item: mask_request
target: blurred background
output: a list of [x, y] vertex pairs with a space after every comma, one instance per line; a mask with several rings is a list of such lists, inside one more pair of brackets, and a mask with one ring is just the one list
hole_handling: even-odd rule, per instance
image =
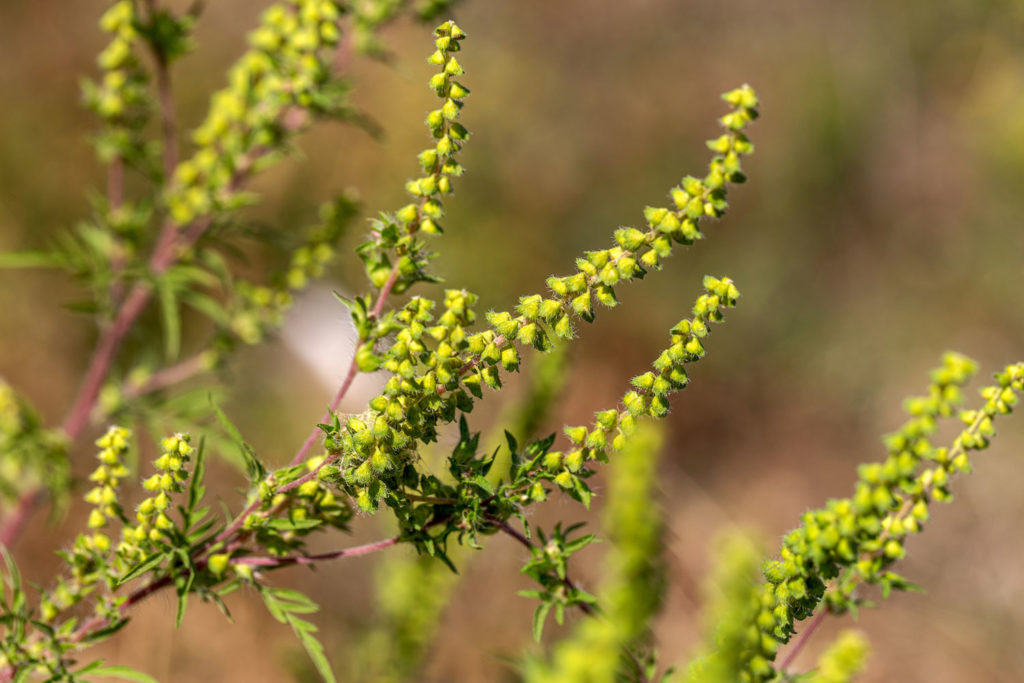
[[[901, 398], [922, 391], [943, 350], [956, 349], [980, 361], [985, 376], [1024, 355], [1024, 4], [1016, 0], [866, 0], [858, 3], [804, 0], [491, 2], [467, 0], [453, 14], [470, 36], [462, 59], [473, 94], [462, 116], [473, 134], [435, 265], [449, 283], [481, 294], [481, 308], [513, 306], [518, 295], [541, 290], [545, 276], [569, 272], [579, 251], [608, 246], [613, 228], [640, 223], [644, 205], [665, 203], [667, 192], [685, 173], [703, 174], [724, 91], [748, 81], [762, 98], [762, 117], [750, 131], [758, 151], [745, 162], [750, 183], [733, 189], [726, 219], [707, 228], [708, 240], [673, 256], [663, 271], [619, 291], [624, 305], [582, 328], [565, 397], [549, 428], [586, 422], [593, 411], [610, 406], [663, 345], [668, 328], [687, 313], [705, 273], [732, 276], [745, 296], [710, 340], [708, 357], [692, 369], [692, 386], [674, 400], [661, 480], [669, 588], [655, 634], [664, 664], [684, 661], [699, 636], [700, 594], [716, 532], [748, 528], [772, 550], [803, 511], [850, 492], [857, 463], [884, 456], [878, 437], [901, 423]], [[928, 591], [896, 596], [858, 620], [875, 647], [864, 681], [1018, 681], [1024, 679], [1024, 535], [1024, 421], [1009, 419], [992, 449], [979, 456], [974, 474], [955, 483], [956, 504], [936, 509], [929, 532], [911, 541], [904, 572]], [[88, 213], [86, 192], [100, 191], [104, 177], [86, 141], [96, 122], [79, 105], [78, 79], [91, 73], [103, 39], [95, 24], [105, 4], [97, 0], [3, 0], [0, 20], [0, 249], [37, 248]], [[357, 100], [388, 132], [380, 142], [349, 126], [323, 125], [303, 138], [303, 158], [280, 165], [252, 186], [265, 197], [258, 214], [269, 223], [299, 229], [313, 220], [317, 204], [345, 185], [359, 188], [369, 214], [398, 206], [427, 137], [429, 28], [403, 21], [385, 30], [392, 63], [350, 62]], [[347, 253], [322, 289], [311, 291], [297, 309], [287, 341], [243, 352], [227, 373], [232, 400], [224, 407], [268, 461], [286, 461], [332, 396], [343, 365], [309, 361], [338, 355], [346, 315], [328, 290], [361, 291], [361, 266]], [[235, 595], [231, 625], [211, 606], [195, 604], [180, 631], [172, 630], [173, 601], [161, 595], [138, 611], [138, 622], [101, 648], [102, 657], [143, 669], [163, 681], [278, 681], [304, 679], [304, 655], [287, 628], [271, 620], [255, 596]], [[56, 425], [70, 401], [91, 348], [95, 329], [86, 318], [57, 308], [78, 294], [62, 275], [44, 272], [0, 271], [0, 372]], [[518, 597], [523, 549], [497, 537], [463, 572], [418, 681], [502, 681], [510, 676], [507, 659], [530, 650], [530, 600]], [[373, 619], [375, 557], [325, 565], [317, 572], [280, 573], [276, 581], [307, 586], [324, 611], [317, 617], [330, 658], [345, 681], [359, 635]], [[265, 2], [210, 0], [197, 29], [199, 47], [175, 72], [182, 123], [194, 126]], [[44, 583], [55, 569], [53, 533], [68, 543], [79, 526], [75, 518], [50, 531], [39, 518], [18, 547], [28, 577]], [[329, 539], [334, 548], [389, 534], [383, 516], [356, 519], [357, 537]], [[553, 499], [535, 519], [587, 519], [578, 504]], [[830, 618], [800, 661], [805, 666], [845, 621]], [[218, 491], [232, 503], [243, 480], [220, 465]], [[75, 472], [88, 472], [92, 450], [75, 452]], [[584, 587], [598, 581], [580, 561], [577, 571]], [[493, 404], [472, 426], [486, 431]]]

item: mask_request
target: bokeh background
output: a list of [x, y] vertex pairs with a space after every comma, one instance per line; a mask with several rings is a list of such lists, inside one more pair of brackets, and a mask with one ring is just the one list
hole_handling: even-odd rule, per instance
[[[901, 397], [920, 391], [943, 350], [957, 349], [979, 360], [986, 374], [1024, 355], [1024, 4], [1016, 0], [810, 1], [563, 0], [559, 2], [466, 0], [453, 14], [468, 33], [465, 82], [473, 91], [463, 118], [475, 135], [464, 153], [468, 172], [450, 206], [437, 267], [451, 284], [479, 292], [484, 307], [509, 307], [518, 295], [539, 290], [547, 274], [567, 272], [580, 250], [608, 245], [612, 229], [640, 222], [643, 205], [660, 203], [683, 174], [703, 171], [723, 91], [748, 81], [761, 95], [763, 116], [751, 131], [758, 152], [746, 162], [750, 182], [731, 193], [732, 210], [703, 243], [675, 255], [664, 271], [619, 291], [624, 305], [581, 330], [568, 390], [550, 428], [582, 421], [620, 396], [627, 378], [643, 370], [695, 296], [704, 273], [729, 274], [745, 296], [711, 340], [709, 357], [694, 368], [692, 386], [674, 402], [661, 478], [669, 588], [655, 631], [663, 662], [684, 661], [700, 630], [700, 596], [713, 537], [723, 529], [748, 528], [772, 548], [803, 511], [850, 491], [857, 463], [882, 456], [879, 436], [899, 425]], [[955, 483], [956, 504], [936, 510], [929, 532], [912, 541], [904, 570], [929, 592], [896, 596], [858, 620], [875, 647], [865, 681], [1018, 681], [1024, 679], [1024, 422], [1006, 419], [994, 448], [979, 457], [975, 474]], [[95, 70], [101, 1], [3, 0], [0, 14], [0, 249], [37, 248], [88, 213], [86, 193], [102, 187], [103, 175], [85, 141], [95, 123], [79, 105], [77, 80]], [[426, 139], [428, 28], [402, 21], [384, 32], [394, 57], [389, 65], [358, 60], [349, 65], [359, 102], [388, 132], [382, 142], [341, 124], [320, 127], [303, 139], [304, 158], [283, 164], [254, 184], [264, 196], [261, 219], [298, 229], [311, 221], [318, 203], [342, 186], [358, 187], [370, 212], [397, 206]], [[208, 605], [194, 605], [180, 631], [171, 628], [174, 604], [164, 595], [139, 610], [138, 622], [102, 648], [102, 655], [169, 681], [275, 681], [302, 678], [300, 647], [252, 596], [236, 595], [232, 625]], [[246, 351], [230, 366], [228, 410], [268, 461], [287, 460], [333, 393], [332, 365], [302, 359], [334, 354], [345, 316], [326, 290], [313, 290], [295, 314], [299, 333], [269, 347]], [[58, 308], [77, 292], [59, 273], [0, 272], [0, 374], [28, 395], [53, 424], [61, 420], [89, 354], [95, 330], [86, 319]], [[493, 538], [487, 551], [466, 567], [419, 680], [487, 681], [508, 678], [507, 658], [530, 650], [530, 601], [517, 596], [522, 548]], [[197, 31], [199, 47], [176, 71], [181, 120], [194, 125], [265, 2], [210, 0]], [[325, 609], [316, 619], [341, 677], [360, 632], [373, 617], [373, 557], [276, 578], [308, 587]], [[74, 536], [79, 519], [52, 528], [38, 519], [17, 549], [29, 576], [43, 582], [57, 566], [50, 550]], [[363, 286], [357, 261], [347, 255], [330, 276], [330, 287], [356, 292]], [[578, 505], [553, 500], [537, 519], [585, 519]], [[355, 539], [333, 538], [338, 546], [388, 533], [381, 520], [361, 518]], [[241, 482], [226, 465], [213, 470], [228, 501]], [[801, 661], [808, 662], [841, 624], [830, 618]], [[91, 451], [76, 452], [75, 471], [87, 472]], [[584, 586], [598, 579], [579, 566]]]

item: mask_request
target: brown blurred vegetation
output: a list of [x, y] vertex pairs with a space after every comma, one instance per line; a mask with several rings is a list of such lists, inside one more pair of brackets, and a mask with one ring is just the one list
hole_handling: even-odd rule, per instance
[[[880, 456], [878, 436], [899, 424], [901, 397], [920, 390], [944, 349], [956, 349], [980, 360], [986, 373], [1024, 356], [1024, 42], [1024, 4], [1016, 0], [813, 2], [809, 0], [491, 2], [468, 0], [454, 14], [469, 34], [464, 61], [473, 95], [463, 116], [474, 137], [466, 149], [467, 174], [451, 204], [437, 269], [453, 284], [481, 293], [483, 306], [510, 306], [518, 295], [540, 289], [547, 274], [566, 272], [580, 250], [606, 245], [614, 227], [632, 224], [684, 174], [701, 172], [724, 90], [749, 81], [762, 98], [762, 118], [751, 131], [758, 152], [746, 163], [750, 182], [732, 192], [733, 209], [706, 242], [674, 256], [664, 271], [621, 291], [624, 305], [582, 330], [567, 398], [551, 428], [582, 421], [620, 396], [627, 377], [642, 371], [694, 297], [704, 273], [733, 276], [745, 296], [726, 324], [716, 329], [690, 388], [675, 400], [662, 481], [670, 591], [655, 630], [664, 662], [683, 661], [698, 634], [700, 586], [714, 533], [733, 526], [754, 529], [771, 549], [803, 510], [850, 491], [857, 463]], [[1024, 679], [1024, 537], [1024, 422], [1010, 419], [972, 476], [956, 483], [956, 502], [938, 511], [929, 532], [911, 542], [905, 572], [929, 592], [895, 597], [859, 620], [875, 647], [865, 681], [1018, 681]], [[94, 69], [101, 1], [4, 0], [0, 13], [0, 249], [35, 248], [88, 212], [83, 189], [102, 187], [102, 175], [85, 141], [94, 123], [78, 104], [77, 79]], [[351, 63], [359, 103], [388, 131], [382, 143], [350, 127], [326, 125], [305, 137], [305, 160], [287, 163], [260, 179], [261, 219], [300, 229], [327, 195], [345, 184], [360, 188], [369, 211], [396, 206], [426, 135], [421, 120], [430, 104], [427, 29], [404, 22], [386, 31], [393, 63]], [[303, 656], [286, 629], [268, 618], [257, 601], [233, 595], [234, 626], [208, 606], [195, 605], [178, 633], [171, 626], [172, 601], [158, 598], [101, 654], [169, 681], [290, 680]], [[58, 274], [0, 272], [0, 374], [27, 393], [53, 424], [60, 420], [90, 350], [94, 330], [85, 319], [57, 308], [75, 297], [74, 287]], [[497, 538], [468, 570], [446, 615], [423, 680], [500, 680], [508, 675], [501, 658], [529, 648], [529, 601], [518, 597], [520, 548]], [[281, 345], [245, 353], [231, 368], [232, 413], [265, 458], [280, 463], [301, 441], [331, 394]], [[175, 73], [182, 121], [195, 124], [263, 2], [210, 1], [198, 29], [199, 48]], [[330, 657], [343, 676], [348, 647], [373, 612], [369, 586], [375, 560], [369, 557], [280, 578], [305, 584], [325, 609], [319, 618]], [[56, 566], [50, 551], [78, 528], [74, 518], [52, 530], [38, 519], [18, 549], [29, 576], [43, 582]], [[359, 263], [347, 256], [333, 276], [338, 287], [361, 289]], [[543, 518], [581, 518], [579, 507], [553, 500]], [[225, 466], [220, 493], [231, 502], [239, 482]], [[359, 538], [387, 533], [377, 520], [360, 519]], [[76, 451], [75, 471], [85, 473], [92, 451]], [[829, 640], [824, 629], [801, 662]], [[598, 578], [579, 567], [584, 585]]]

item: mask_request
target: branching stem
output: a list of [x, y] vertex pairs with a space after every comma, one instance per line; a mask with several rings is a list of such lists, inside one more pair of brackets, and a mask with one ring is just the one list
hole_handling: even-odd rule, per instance
[[[503, 521], [497, 518], [488, 516], [486, 520], [507, 535], [508, 535], [532, 552], [537, 549], [533, 542], [520, 532]], [[594, 616], [597, 614], [593, 607], [589, 604], [585, 602], [580, 602], [577, 606], [587, 615]], [[577, 585], [567, 574], [563, 580], [564, 585], [572, 591], [579, 590]]]

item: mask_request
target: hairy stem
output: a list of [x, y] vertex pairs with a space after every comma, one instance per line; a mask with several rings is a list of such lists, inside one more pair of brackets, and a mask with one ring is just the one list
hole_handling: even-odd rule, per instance
[[[197, 557], [201, 556], [207, 551], [220, 544], [234, 540], [242, 529], [248, 516], [258, 510], [265, 501], [257, 497], [240, 512], [233, 521], [208, 544], [198, 551]], [[340, 459], [341, 454], [334, 454], [325, 459], [316, 467], [303, 476], [276, 489], [276, 493], [286, 493], [317, 477], [322, 468]]]
[[249, 556], [232, 559], [232, 563], [252, 566], [267, 569], [272, 569], [295, 565], [310, 565], [320, 561], [338, 559], [344, 557], [366, 555], [396, 545], [400, 542], [400, 537], [397, 536], [362, 545], [319, 554], [281, 557], [267, 557]]
[[[353, 356], [343, 382], [319, 423], [327, 423], [339, 406], [349, 390], [358, 372], [356, 357], [360, 345], [365, 340], [360, 340], [353, 349]], [[388, 279], [382, 287], [379, 293], [371, 313], [372, 318], [379, 318], [383, 310], [386, 300], [390, 294], [397, 280], [399, 273], [399, 263], [397, 259]], [[304, 461], [322, 432], [318, 426], [315, 426], [290, 462], [290, 466], [294, 466]]]

